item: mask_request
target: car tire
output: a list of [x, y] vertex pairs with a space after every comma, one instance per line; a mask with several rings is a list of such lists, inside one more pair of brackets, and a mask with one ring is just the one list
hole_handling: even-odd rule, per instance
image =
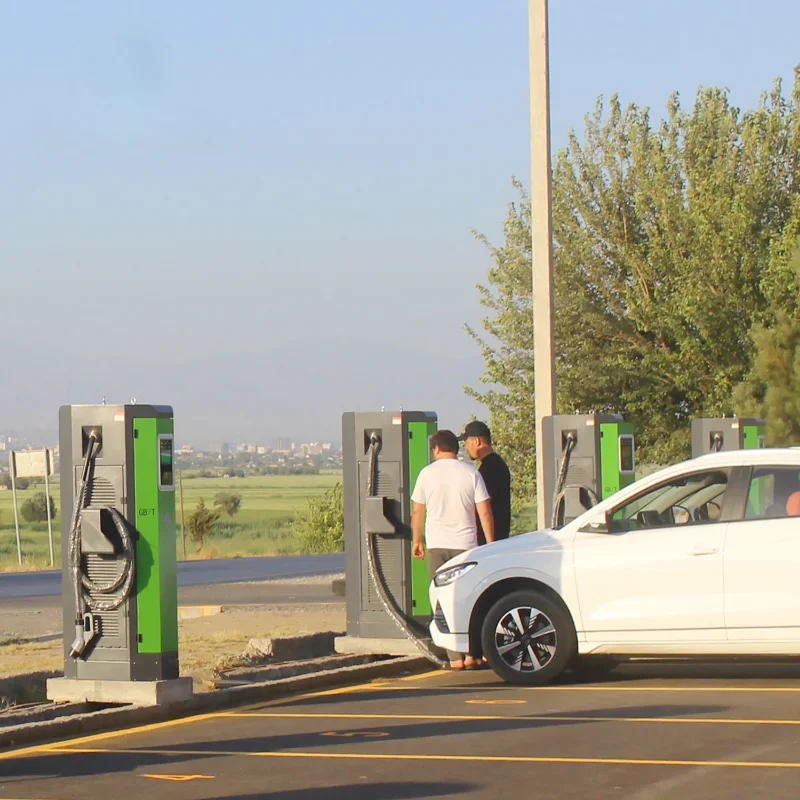
[[497, 675], [507, 682], [520, 685], [536, 686], [550, 683], [561, 674], [575, 657], [577, 652], [577, 640], [574, 625], [569, 613], [562, 603], [537, 590], [518, 590], [501, 598], [489, 609], [482, 626], [482, 645], [484, 654], [490, 666]]

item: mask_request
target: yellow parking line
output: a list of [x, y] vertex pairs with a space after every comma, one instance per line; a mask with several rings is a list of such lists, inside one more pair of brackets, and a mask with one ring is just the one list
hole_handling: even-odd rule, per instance
[[378, 720], [457, 721], [512, 721], [553, 722], [606, 722], [649, 723], [712, 724], [761, 725], [800, 725], [800, 720], [706, 718], [696, 717], [631, 717], [588, 715], [473, 715], [376, 714], [318, 713], [273, 713], [269, 712], [240, 714], [233, 711], [219, 714], [220, 717], [238, 717], [242, 716], [262, 718], [297, 719], [333, 719]]
[[[529, 687], [510, 685], [486, 686], [471, 686], [467, 684], [463, 686], [439, 686], [436, 690], [444, 692], [465, 692], [478, 693], [504, 691], [543, 692], [661, 692], [682, 693], [693, 692], [716, 693], [723, 692], [746, 693], [800, 693], [800, 687], [751, 687], [741, 686], [737, 687], [697, 686], [690, 687], [676, 686], [672, 687], [662, 686], [645, 686], [581, 685], [569, 686], [565, 685], [553, 686]], [[424, 687], [388, 685], [380, 688], [393, 691], [410, 691]]]
[[[219, 711], [205, 714], [196, 715], [125, 729], [95, 734], [68, 740], [68, 744], [79, 745], [108, 740], [136, 734], [149, 732], [184, 724], [189, 724], [217, 718], [222, 715]], [[255, 704], [241, 708], [239, 712], [245, 712], [250, 709], [263, 708], [279, 702], [291, 702], [318, 697], [331, 696], [350, 693], [369, 688], [371, 684], [367, 683], [353, 685], [299, 695], [288, 695], [266, 702]], [[0, 761], [20, 757], [44, 753], [55, 747], [62, 745], [62, 741], [56, 743], [37, 745], [5, 752], [0, 752]], [[418, 675], [408, 676], [398, 680], [424, 680], [441, 673], [435, 671]]]
[[443, 676], [447, 674], [445, 670], [435, 670], [417, 675], [412, 675], [396, 679], [401, 682], [407, 682], [415, 680], [425, 680], [439, 676]]
[[424, 680], [441, 675], [442, 671], [433, 671], [419, 675], [413, 675], [384, 682], [368, 682], [298, 695], [287, 695], [271, 700], [244, 706], [238, 711], [245, 712], [256, 709], [274, 706], [278, 704], [290, 704], [297, 701], [309, 699], [354, 693], [360, 691], [373, 691], [406, 687], [395, 686], [399, 681]]
[[211, 719], [218, 717], [217, 712], [179, 718], [126, 729], [104, 732], [53, 743], [32, 746], [7, 752], [0, 753], [0, 760], [7, 760], [23, 756], [46, 753], [54, 748], [58, 748], [67, 744], [79, 745], [108, 740], [136, 734], [149, 732]]
[[588, 764], [602, 765], [661, 766], [692, 767], [723, 767], [800, 769], [800, 762], [726, 761], [667, 759], [637, 759], [590, 757], [502, 756], [418, 754], [395, 754], [329, 753], [292, 751], [280, 752], [273, 751], [249, 752], [221, 750], [124, 749], [96, 749], [92, 748], [70, 749], [66, 748], [62, 750], [51, 749], [47, 754], [60, 754], [161, 755], [172, 757], [240, 757], [312, 759], [424, 761], [442, 761], [488, 763]]

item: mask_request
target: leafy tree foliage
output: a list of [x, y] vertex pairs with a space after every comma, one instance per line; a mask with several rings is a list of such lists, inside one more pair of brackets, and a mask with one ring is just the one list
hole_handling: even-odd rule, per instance
[[341, 552], [344, 548], [344, 521], [343, 488], [341, 483], [337, 483], [322, 496], [308, 500], [308, 510], [303, 514], [299, 515], [295, 522], [295, 533], [299, 538], [301, 553], [318, 553]]
[[20, 508], [20, 514], [25, 521], [31, 523], [45, 522], [48, 518], [47, 511], [49, 500], [50, 514], [50, 520], [56, 519], [56, 506], [52, 496], [48, 497], [44, 492], [38, 492], [23, 502]]
[[198, 543], [198, 551], [202, 549], [206, 538], [213, 536], [217, 524], [221, 515], [221, 511], [213, 511], [207, 508], [203, 499], [201, 498], [198, 503], [194, 512], [186, 518], [186, 524], [192, 540]]
[[[692, 109], [683, 109], [676, 94], [669, 100], [663, 122], [653, 122], [649, 111], [632, 104], [624, 108], [616, 96], [587, 116], [583, 140], [573, 134], [554, 162], [553, 177], [556, 367], [558, 413], [620, 412], [637, 425], [639, 460], [665, 464], [689, 456], [691, 418], [734, 413], [734, 389], [751, 376], [756, 344], [750, 332], [774, 323], [777, 308], [797, 295], [797, 280], [772, 252], [794, 216], [800, 180], [800, 81], [797, 74], [790, 99], [784, 98], [779, 81], [754, 110], [743, 112], [731, 105], [726, 91], [713, 88], [699, 91]], [[493, 429], [513, 470], [518, 504], [535, 491], [531, 276], [530, 202], [519, 184], [520, 200], [509, 207], [503, 246], [490, 248], [492, 262], [487, 285], [478, 288], [488, 313], [481, 333], [470, 331], [481, 347], [486, 365], [481, 387], [467, 390], [490, 409]]]
[[800, 215], [795, 214], [783, 236], [774, 245], [767, 278], [773, 285], [773, 316], [771, 320], [754, 326], [751, 335], [755, 350], [755, 357], [750, 375], [737, 387], [734, 396], [737, 413], [741, 416], [753, 416], [765, 418], [767, 425], [767, 444], [771, 446], [800, 445], [800, 310], [798, 306], [798, 284], [800, 280]]
[[214, 500], [214, 506], [217, 507], [231, 518], [239, 512], [242, 500], [242, 495], [234, 492], [221, 491], [216, 494]]

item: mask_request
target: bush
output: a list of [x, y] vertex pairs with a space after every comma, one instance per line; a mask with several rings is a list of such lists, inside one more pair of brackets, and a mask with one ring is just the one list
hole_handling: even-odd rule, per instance
[[198, 542], [198, 553], [203, 547], [205, 539], [213, 535], [220, 516], [220, 511], [212, 511], [206, 507], [203, 499], [201, 498], [194, 512], [188, 516], [186, 520], [187, 528], [193, 541]]
[[[15, 481], [16, 490], [24, 490], [30, 487], [31, 480], [27, 478], [17, 477]], [[4, 485], [8, 490], [12, 490], [12, 482], [10, 473], [4, 473], [0, 478], [0, 485]]]
[[214, 506], [218, 507], [223, 512], [232, 517], [236, 515], [240, 509], [242, 498], [241, 494], [232, 492], [221, 491], [216, 494], [214, 498]]
[[341, 552], [344, 548], [344, 517], [342, 484], [338, 483], [322, 496], [308, 501], [308, 510], [295, 520], [295, 533], [298, 537], [303, 552], [318, 553]]
[[48, 499], [50, 508], [50, 518], [55, 520], [56, 514], [56, 508], [55, 503], [52, 497], [48, 498], [44, 492], [38, 492], [24, 502], [20, 509], [20, 513], [23, 519], [29, 523], [46, 522], [48, 518], [47, 515]]

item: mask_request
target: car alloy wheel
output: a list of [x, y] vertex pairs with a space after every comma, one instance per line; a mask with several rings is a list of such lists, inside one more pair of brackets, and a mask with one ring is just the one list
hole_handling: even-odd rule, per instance
[[508, 683], [533, 686], [548, 684], [561, 674], [577, 654], [577, 640], [574, 623], [568, 610], [561, 600], [534, 589], [524, 588], [500, 597], [488, 611], [481, 624], [481, 642], [483, 652], [495, 673]]
[[547, 666], [555, 656], [558, 642], [556, 629], [549, 617], [537, 607], [513, 607], [499, 621], [495, 630], [495, 643], [496, 651], [508, 667], [519, 672], [536, 672]]

